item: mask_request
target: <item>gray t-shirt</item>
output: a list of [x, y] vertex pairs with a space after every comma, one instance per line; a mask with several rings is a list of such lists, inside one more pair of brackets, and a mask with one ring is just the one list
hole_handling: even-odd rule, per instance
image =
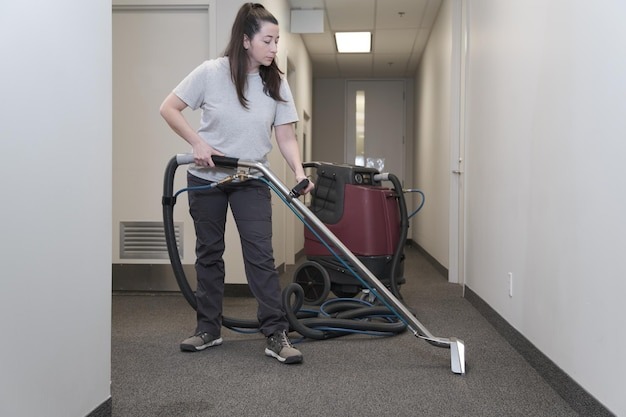
[[[258, 73], [248, 74], [247, 87], [244, 94], [248, 101], [248, 109], [244, 108], [239, 102], [234, 84], [231, 77], [228, 57], [221, 57], [216, 59], [205, 61], [195, 69], [174, 89], [174, 93], [193, 110], [202, 109], [200, 128], [197, 133], [212, 147], [227, 156], [247, 161], [258, 162], [268, 165], [267, 155], [272, 149], [271, 135], [273, 126], [296, 122], [298, 118], [290, 89], [285, 79], [281, 81], [280, 95], [285, 102], [277, 101], [264, 93], [262, 81]], [[188, 170], [194, 175], [210, 181], [217, 181], [233, 173], [233, 169], [221, 168], [211, 169], [192, 166]]]

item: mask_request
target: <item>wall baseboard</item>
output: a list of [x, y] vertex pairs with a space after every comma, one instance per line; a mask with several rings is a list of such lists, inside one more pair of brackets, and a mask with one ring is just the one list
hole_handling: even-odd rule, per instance
[[440, 263], [421, 246], [417, 243], [412, 240], [413, 239], [408, 239], [405, 245], [415, 247], [437, 271], [446, 279], [448, 279], [449, 272], [447, 268]]
[[[112, 264], [112, 291], [117, 294], [168, 292], [180, 292], [170, 264]], [[251, 297], [253, 296], [247, 284], [227, 284], [225, 286], [225, 296], [232, 297]], [[184, 272], [189, 282], [190, 287], [194, 290], [196, 286], [195, 277], [195, 269], [194, 265], [183, 265]], [[284, 263], [277, 266], [278, 274], [286, 272], [288, 268]]]
[[[112, 287], [113, 291], [132, 291], [141, 292], [180, 291], [170, 264], [153, 264], [143, 263], [141, 264], [112, 264]], [[183, 270], [188, 280], [191, 287], [195, 290], [195, 269], [194, 265], [182, 265]]]
[[108, 399], [90, 413], [85, 417], [111, 417], [112, 415], [112, 399], [110, 396]]
[[615, 416], [537, 348], [474, 292], [469, 287], [465, 285], [465, 298], [475, 307], [496, 330], [538, 373], [572, 408], [582, 416]]

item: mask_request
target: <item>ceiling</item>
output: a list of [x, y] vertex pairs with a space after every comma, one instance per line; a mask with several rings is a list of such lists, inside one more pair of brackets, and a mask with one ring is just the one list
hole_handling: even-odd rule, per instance
[[[289, 0], [292, 9], [324, 9], [324, 33], [301, 34], [312, 61], [314, 78], [394, 78], [413, 77], [440, 7], [442, 0]], [[372, 31], [372, 54], [337, 54], [333, 33], [338, 31]]]

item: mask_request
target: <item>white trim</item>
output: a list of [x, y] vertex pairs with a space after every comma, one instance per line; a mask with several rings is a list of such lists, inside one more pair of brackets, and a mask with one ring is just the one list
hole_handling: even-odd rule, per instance
[[451, 28], [452, 32], [451, 59], [450, 136], [450, 163], [449, 248], [448, 256], [449, 260], [448, 275], [448, 282], [464, 284], [465, 278], [465, 251], [464, 236], [465, 208], [464, 185], [466, 173], [465, 148], [465, 109], [466, 57], [466, 20], [464, 14], [466, 10], [465, 0], [451, 1]]

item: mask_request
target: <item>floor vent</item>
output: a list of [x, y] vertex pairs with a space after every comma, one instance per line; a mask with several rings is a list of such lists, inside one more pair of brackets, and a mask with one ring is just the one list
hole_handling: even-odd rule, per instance
[[[163, 222], [120, 222], [120, 258], [125, 259], [169, 259], [166, 243]], [[177, 246], [181, 259], [183, 256], [183, 222], [174, 222], [174, 228]]]

